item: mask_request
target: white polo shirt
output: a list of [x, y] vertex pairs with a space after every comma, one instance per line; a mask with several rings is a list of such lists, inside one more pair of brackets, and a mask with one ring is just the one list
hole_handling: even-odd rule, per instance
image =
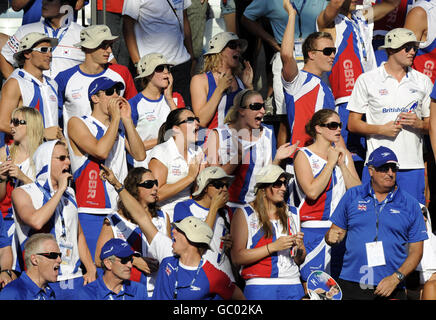
[[127, 15], [137, 21], [134, 26], [134, 30], [136, 38], [138, 50], [141, 57], [149, 53], [158, 52], [163, 54], [167, 60], [177, 65], [185, 62], [189, 60], [190, 56], [184, 45], [183, 20], [183, 10], [187, 9], [191, 4], [191, 0], [169, 0], [177, 15], [177, 17], [166, 0], [125, 0], [123, 6], [122, 15]]
[[[158, 160], [168, 168], [166, 184], [173, 184], [177, 182], [188, 175], [189, 168], [189, 164], [199, 153], [203, 153], [202, 149], [197, 147], [190, 147], [188, 150], [188, 161], [185, 160], [183, 156], [179, 152], [175, 143], [174, 138], [170, 137], [166, 142], [159, 144], [152, 148], [150, 152], [148, 153], [145, 161], [148, 167], [149, 162], [154, 158]], [[190, 190], [191, 186], [188, 186], [180, 192], [173, 196], [165, 200], [159, 202], [158, 204], [163, 212], [167, 213], [170, 219], [170, 222], [173, 222], [174, 208], [177, 203], [189, 199], [191, 194]]]
[[[383, 63], [381, 66], [374, 70], [361, 74], [358, 78], [348, 104], [347, 110], [366, 115], [366, 120], [367, 124], [382, 125], [390, 121], [395, 121], [399, 113], [409, 111], [407, 107], [417, 100], [418, 104], [414, 111], [420, 119], [425, 118], [430, 116], [430, 95], [433, 85], [430, 79], [423, 74], [409, 67], [407, 73], [400, 82], [387, 73]], [[422, 145], [422, 134], [413, 131], [405, 127], [400, 132], [396, 138], [389, 138], [384, 136], [370, 135], [367, 136], [367, 152], [366, 161], [368, 160], [368, 156], [372, 151], [380, 146], [384, 146], [390, 148], [396, 154], [399, 161], [400, 169], [413, 169], [424, 168]]]

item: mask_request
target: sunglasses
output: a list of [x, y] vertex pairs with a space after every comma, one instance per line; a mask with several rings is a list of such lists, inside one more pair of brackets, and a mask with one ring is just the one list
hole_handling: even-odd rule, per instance
[[280, 187], [285, 186], [286, 188], [287, 182], [286, 180], [278, 180], [272, 184], [272, 187], [275, 188], [282, 188]]
[[69, 155], [60, 155], [62, 156], [54, 157], [55, 158], [63, 162], [64, 161], [67, 159], [70, 160], [70, 159]]
[[415, 44], [406, 44], [400, 48], [399, 51], [402, 51], [400, 50], [405, 49], [406, 53], [407, 53], [411, 50], [412, 50], [413, 48], [414, 52], [417, 52], [419, 48], [419, 46]]
[[120, 263], [124, 265], [130, 262], [133, 263], [133, 256], [128, 256], [130, 257], [119, 258], [121, 257], [117, 257], [115, 258], [119, 259]]
[[41, 255], [49, 259], [54, 260], [58, 258], [58, 257], [60, 258], [62, 257], [62, 253], [58, 252], [50, 252], [46, 253], [37, 253], [37, 255]]
[[212, 181], [208, 184], [213, 186], [213, 187], [217, 189], [221, 189], [225, 186], [227, 189], [229, 185], [229, 183], [224, 181], [218, 180], [214, 180]]
[[335, 54], [337, 50], [335, 47], [326, 47], [321, 50], [319, 49], [314, 49], [311, 51], [317, 51], [321, 52], [326, 56], [330, 56], [332, 53]]
[[147, 189], [151, 189], [154, 185], [158, 186], [158, 180], [156, 179], [154, 180], [147, 180], [141, 183], [137, 184], [137, 186], [142, 187]]
[[390, 170], [395, 173], [396, 172], [399, 170], [396, 164], [394, 163], [387, 163], [383, 165], [375, 168], [375, 169], [377, 172], [386, 173]]
[[110, 46], [111, 48], [112, 43], [113, 42], [105, 42], [101, 43], [98, 47], [100, 49], [102, 49], [107, 50]]
[[21, 120], [16, 118], [12, 118], [10, 122], [10, 124], [12, 124], [16, 127], [20, 125], [26, 125], [26, 120]]
[[248, 109], [252, 110], [257, 111], [263, 108], [265, 108], [265, 103], [252, 103], [247, 106], [242, 106], [240, 107], [244, 109]]
[[339, 128], [342, 128], [342, 122], [330, 122], [325, 124], [321, 124], [318, 126], [325, 127], [326, 127], [331, 130], [335, 130]]
[[228, 42], [226, 46], [227, 47], [233, 50], [238, 49], [236, 48], [241, 47], [239, 42], [235, 40], [232, 40]]
[[198, 117], [187, 117], [186, 119], [181, 121], [176, 125], [180, 125], [184, 123], [193, 123], [195, 121], [200, 122]]
[[39, 47], [37, 48], [33, 48], [32, 51], [35, 51], [46, 54], [47, 53], [49, 52], [52, 53], [54, 49], [52, 48], [54, 47]]
[[171, 71], [171, 66], [169, 65], [159, 65], [155, 68], [154, 72], [158, 73], [162, 73], [165, 69], [169, 72]]
[[102, 91], [104, 91], [106, 96], [111, 96], [116, 92], [119, 96], [120, 94], [120, 89], [116, 88], [117, 87], [113, 87], [105, 90]]

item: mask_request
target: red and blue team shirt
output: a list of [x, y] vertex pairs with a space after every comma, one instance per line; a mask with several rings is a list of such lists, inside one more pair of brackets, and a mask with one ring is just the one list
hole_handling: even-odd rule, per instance
[[[208, 260], [201, 260], [201, 266], [189, 267], [181, 264], [178, 257], [174, 256], [170, 256], [163, 259], [160, 264], [152, 300], [174, 300], [176, 290], [177, 294], [176, 300], [210, 300], [215, 299], [217, 295], [226, 300], [231, 299], [236, 286], [225, 273], [215, 268]], [[175, 285], [177, 281], [178, 285], [176, 289]]]
[[421, 43], [420, 47], [415, 57], [413, 64], [413, 68], [420, 72], [424, 73], [425, 75], [429, 76], [434, 84], [436, 80], [436, 29], [436, 3], [433, 1], [421, 0], [416, 2], [414, 7], [419, 7], [423, 8], [426, 12], [427, 16], [427, 40], [423, 43]]
[[287, 82], [282, 77], [287, 114], [291, 137], [291, 144], [293, 144], [300, 140], [300, 146], [306, 145], [311, 139], [309, 135], [305, 132], [305, 125], [312, 117], [314, 113], [322, 109], [330, 109], [335, 110], [335, 101], [332, 92], [326, 83], [321, 80], [321, 78], [311, 73], [301, 70], [292, 82]]
[[[333, 172], [324, 191], [316, 200], [308, 199], [297, 182], [296, 187], [296, 193], [295, 195], [298, 199], [298, 213], [301, 222], [310, 221], [328, 220], [342, 197], [346, 191], [345, 183], [340, 169], [336, 166], [333, 170]], [[321, 174], [327, 163], [327, 161], [309, 150], [308, 148], [300, 148], [299, 152], [306, 156], [312, 169], [313, 176], [315, 178]]]
[[[269, 278], [281, 278], [284, 284], [300, 284], [300, 275], [298, 267], [291, 256], [291, 250], [282, 250], [266, 257], [252, 264], [242, 266], [241, 275], [246, 281], [256, 278], [265, 278], [267, 282]], [[249, 204], [241, 208], [247, 223], [248, 232], [248, 236], [246, 248], [251, 249], [261, 247], [273, 242], [283, 235], [291, 235], [296, 232], [295, 225], [291, 220], [291, 217], [288, 218], [288, 226], [282, 226], [280, 221], [270, 220], [272, 226], [273, 234], [271, 238], [266, 238], [261, 224], [260, 223], [257, 212]], [[279, 284], [276, 279], [275, 284]]]
[[[215, 128], [224, 124], [224, 120], [226, 115], [229, 110], [233, 105], [233, 100], [237, 93], [245, 88], [241, 80], [237, 77], [235, 77], [236, 81], [237, 81], [238, 87], [236, 91], [230, 92], [229, 93], [227, 89], [221, 98], [217, 107], [217, 109], [212, 119], [209, 123], [207, 127], [211, 130]], [[217, 87], [217, 85], [214, 78], [213, 73], [209, 71], [206, 74], [208, 81], [208, 88], [207, 101], [209, 101]]]

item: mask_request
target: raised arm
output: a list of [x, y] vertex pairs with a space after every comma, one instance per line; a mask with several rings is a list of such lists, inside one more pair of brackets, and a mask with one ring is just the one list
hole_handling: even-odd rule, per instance
[[325, 31], [325, 29], [329, 29], [333, 27], [332, 25], [336, 17], [340, 12], [342, 6], [344, 2], [344, 0], [330, 0], [327, 5], [325, 9], [318, 15], [317, 20], [317, 25], [319, 30], [321, 31]]
[[142, 161], [145, 159], [146, 155], [145, 147], [143, 142], [137, 131], [132, 119], [131, 114], [131, 107], [128, 101], [124, 97], [119, 97], [120, 110], [120, 114], [121, 120], [124, 126], [126, 135], [126, 140], [125, 142], [127, 151], [131, 154], [134, 159], [138, 161]]
[[364, 15], [367, 20], [370, 21], [375, 21], [379, 20], [383, 18], [397, 7], [401, 2], [401, 0], [383, 0], [383, 1], [375, 4], [371, 7], [368, 9], [364, 11]]
[[123, 34], [128, 51], [131, 59], [134, 64], [136, 64], [140, 61], [140, 57], [134, 30], [134, 26], [136, 22], [136, 20], [127, 15], [123, 15], [122, 17], [123, 23]]
[[294, 57], [294, 39], [295, 23], [296, 11], [292, 5], [289, 0], [283, 0], [283, 6], [288, 14], [288, 20], [283, 36], [282, 41], [282, 45], [280, 50], [280, 54], [283, 65], [282, 74], [285, 81], [290, 82], [294, 80], [298, 73], [298, 69], [296, 61]]

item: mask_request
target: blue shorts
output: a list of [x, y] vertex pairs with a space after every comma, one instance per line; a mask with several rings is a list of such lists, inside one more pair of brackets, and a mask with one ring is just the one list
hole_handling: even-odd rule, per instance
[[[425, 169], [424, 168], [420, 169], [407, 169], [398, 171], [396, 177], [396, 182], [399, 187], [414, 197], [423, 205], [425, 205]], [[364, 166], [362, 174], [362, 184], [369, 183], [370, 179], [369, 171], [367, 166]]]
[[305, 293], [302, 284], [285, 285], [279, 285], [276, 284], [272, 285], [246, 285], [244, 290], [244, 294], [247, 300], [301, 300]]
[[94, 261], [96, 247], [97, 241], [101, 231], [103, 225], [104, 219], [108, 216], [104, 214], [100, 215], [95, 214], [79, 213], [78, 216], [87, 244], [93, 260]]

